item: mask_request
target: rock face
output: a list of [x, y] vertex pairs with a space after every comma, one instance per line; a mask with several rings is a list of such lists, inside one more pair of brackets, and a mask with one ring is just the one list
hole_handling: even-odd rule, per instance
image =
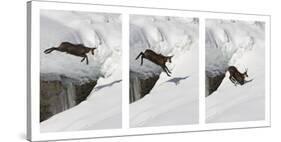
[[96, 84], [96, 80], [83, 81], [83, 82], [60, 75], [50, 74], [41, 74], [40, 77], [40, 122], [45, 120], [58, 113], [68, 109], [75, 106], [86, 99]]
[[145, 77], [142, 75], [138, 73], [130, 71], [130, 87], [129, 85], [130, 93], [130, 103], [132, 103], [142, 98], [152, 90], [150, 89], [152, 89], [159, 78], [159, 75], [155, 75], [150, 77]]
[[215, 76], [210, 76], [206, 75], [205, 80], [205, 97], [209, 96], [210, 95], [215, 91], [216, 91], [218, 87], [219, 87], [225, 76], [225, 73], [220, 74]]

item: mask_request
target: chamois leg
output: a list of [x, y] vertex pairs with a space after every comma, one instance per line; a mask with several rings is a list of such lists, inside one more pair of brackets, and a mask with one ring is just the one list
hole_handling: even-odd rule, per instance
[[235, 84], [237, 83], [236, 79], [233, 77], [231, 77], [231, 81]]
[[164, 66], [161, 66], [163, 70], [164, 70], [168, 77], [169, 76], [170, 78], [170, 75], [167, 70], [166, 70]]
[[166, 71], [168, 71], [170, 73], [172, 72], [167, 68], [166, 64], [164, 67], [165, 67]]
[[143, 63], [144, 53], [143, 52], [139, 52], [141, 53], [136, 57], [135, 61], [136, 60], [141, 56], [141, 66]]
[[170, 74], [166, 71], [165, 71], [168, 77], [169, 76], [170, 78]]
[[137, 60], [139, 57], [144, 55], [143, 51], [142, 53], [141, 51], [140, 53], [136, 58], [135, 60]]
[[236, 86], [237, 86], [238, 82], [237, 81], [233, 84]]
[[233, 83], [235, 83], [233, 79], [232, 80], [232, 76], [229, 76], [229, 80]]
[[86, 64], [88, 64], [88, 59], [87, 55], [84, 55], [81, 61], [82, 63], [86, 58]]
[[88, 60], [87, 54], [86, 56], [86, 63], [88, 66], [89, 61]]
[[237, 81], [231, 76], [229, 78], [234, 85], [236, 86], [237, 85]]
[[84, 61], [86, 57], [83, 57], [81, 61], [82, 63]]
[[143, 65], [143, 60], [144, 56], [142, 54], [141, 59], [141, 65]]
[[43, 52], [46, 54], [48, 54], [55, 50], [58, 50], [58, 48], [53, 47], [48, 49], [47, 49]]

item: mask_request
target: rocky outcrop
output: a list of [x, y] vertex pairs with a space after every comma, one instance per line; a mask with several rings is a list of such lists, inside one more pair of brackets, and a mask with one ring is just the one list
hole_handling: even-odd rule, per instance
[[214, 76], [208, 75], [210, 76], [206, 75], [205, 80], [205, 97], [209, 96], [210, 95], [215, 91], [216, 91], [218, 87], [219, 87], [225, 76], [225, 73], [220, 73], [222, 74], [219, 74], [215, 76], [213, 75]]
[[80, 81], [62, 75], [50, 74], [41, 74], [40, 77], [40, 122], [45, 120], [58, 113], [68, 109], [75, 106], [86, 99], [96, 84], [96, 80]]
[[141, 74], [134, 72], [130, 71], [130, 83], [129, 87], [130, 91], [130, 103], [132, 103], [142, 98], [149, 93], [154, 86], [158, 79], [159, 79], [159, 75], [155, 75], [148, 77], [146, 77]]

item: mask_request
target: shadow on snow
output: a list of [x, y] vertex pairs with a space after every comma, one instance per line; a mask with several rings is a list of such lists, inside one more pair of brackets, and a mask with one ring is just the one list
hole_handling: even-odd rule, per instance
[[96, 91], [97, 91], [105, 87], [109, 87], [113, 85], [122, 81], [123, 80], [118, 80], [114, 81], [110, 83], [96, 87], [95, 90]]
[[168, 82], [175, 83], [175, 85], [178, 85], [180, 82], [181, 81], [186, 79], [190, 77], [188, 76], [184, 76], [186, 77], [175, 77], [165, 82]]

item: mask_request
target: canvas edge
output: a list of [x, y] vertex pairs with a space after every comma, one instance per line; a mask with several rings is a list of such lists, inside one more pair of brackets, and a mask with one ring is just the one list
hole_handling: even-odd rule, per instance
[[31, 114], [31, 30], [32, 26], [31, 22], [32, 10], [32, 3], [31, 1], [27, 1], [26, 6], [27, 22], [26, 20], [27, 28], [27, 48], [26, 46], [27, 50], [26, 52], [27, 56], [26, 58], [27, 64], [27, 81], [26, 79], [27, 87], [27, 118], [26, 135], [26, 139], [30, 141], [32, 140], [32, 132], [31, 128], [32, 123]]
[[[251, 14], [240, 13], [222, 12], [203, 11], [193, 10], [185, 10], [188, 11], [192, 11], [202, 13], [209, 12], [213, 13], [226, 14], [232, 13], [230, 14], [246, 15], [250, 15], [248, 16], [254, 15], [261, 16], [269, 18], [268, 19], [269, 28], [268, 32], [269, 48], [269, 89], [269, 119], [268, 119], [266, 124], [262, 126], [258, 126], [234, 128], [227, 128], [210, 129], [194, 130], [188, 131], [168, 132], [168, 131], [164, 133], [138, 134], [126, 135], [124, 132], [124, 135], [111, 136], [99, 137], [90, 137], [78, 138], [56, 139], [51, 139], [47, 141], [64, 140], [69, 140], [90, 139], [107, 138], [120, 137], [133, 136], [154, 135], [182, 133], [212, 131], [229, 130], [249, 129], [250, 128], [266, 128], [271, 127], [271, 74], [271, 15]], [[32, 1], [27, 1], [27, 140], [32, 141], [33, 141], [32, 136], [32, 115], [31, 108], [32, 104], [31, 91], [31, 44], [32, 16]], [[142, 7], [127, 6], [117, 5], [113, 5], [111, 6], [123, 7], [127, 8], [125, 7], [141, 8]], [[33, 1], [36, 2], [57, 2], [55, 1]], [[148, 7], [144, 7], [142, 8], [155, 9], [160, 9], [158, 8]], [[37, 140], [36, 138], [36, 141], [46, 141], [44, 140]], [[168, 10], [170, 9], [168, 8], [162, 8]], [[98, 4], [93, 4], [91, 5], [100, 5]], [[80, 4], [85, 4], [87, 3], [79, 3]], [[180, 9], [173, 9], [176, 10], [182, 10]], [[68, 2], [66, 3], [70, 3], [72, 2]], [[90, 4], [92, 3], [88, 3], [87, 4]]]

